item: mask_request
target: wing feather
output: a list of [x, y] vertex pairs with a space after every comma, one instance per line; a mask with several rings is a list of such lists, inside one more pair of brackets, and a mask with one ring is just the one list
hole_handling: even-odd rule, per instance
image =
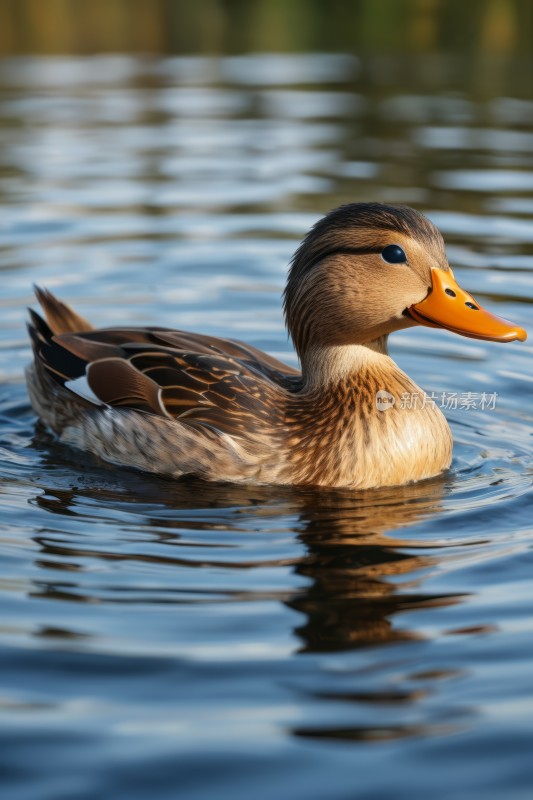
[[95, 361], [87, 365], [86, 374], [89, 386], [96, 396], [105, 403], [112, 406], [130, 406], [165, 416], [169, 416], [161, 400], [161, 390], [157, 383], [143, 373], [139, 371], [129, 362], [120, 358], [108, 358]]
[[283, 406], [286, 394], [297, 386], [299, 375], [297, 371], [254, 348], [241, 342], [162, 328], [120, 328], [73, 330], [83, 320], [48, 292], [38, 289], [38, 298], [46, 311], [48, 323], [31, 311], [30, 331], [36, 356], [53, 378], [75, 394], [82, 377], [86, 378], [85, 396], [92, 392], [101, 403], [179, 419], [187, 424], [236, 435], [262, 429], [266, 425], [279, 424], [278, 409]]

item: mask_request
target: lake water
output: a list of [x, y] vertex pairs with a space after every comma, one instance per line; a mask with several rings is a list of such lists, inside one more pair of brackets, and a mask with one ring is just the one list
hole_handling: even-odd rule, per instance
[[59, 800], [177, 798], [188, 800], [322, 800], [444, 798], [529, 798], [533, 789], [533, 705], [532, 344], [488, 344], [425, 328], [396, 334], [390, 344], [395, 359], [426, 391], [458, 399], [446, 410], [455, 438], [453, 469], [446, 476], [417, 485], [363, 493], [172, 482], [106, 466], [59, 445], [35, 422], [22, 375], [31, 354], [24, 326], [33, 282], [52, 288], [96, 324], [164, 325], [240, 338], [296, 364], [283, 324], [280, 299], [290, 255], [310, 225], [326, 210], [350, 199], [413, 203], [441, 226], [457, 279], [488, 307], [533, 332], [533, 106], [512, 71], [491, 87], [475, 85], [453, 59], [399, 61], [310, 54], [221, 58], [17, 58], [0, 64], [0, 455], [0, 759], [6, 800]]

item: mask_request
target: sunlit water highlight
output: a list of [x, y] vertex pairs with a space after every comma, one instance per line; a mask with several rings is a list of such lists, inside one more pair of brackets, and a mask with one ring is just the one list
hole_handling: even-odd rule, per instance
[[[159, 324], [240, 338], [296, 364], [283, 327], [280, 299], [289, 258], [301, 237], [322, 212], [344, 201], [369, 199], [412, 203], [428, 213], [444, 232], [457, 279], [496, 312], [531, 330], [533, 231], [533, 102], [508, 95], [479, 99], [452, 86], [401, 85], [351, 56], [306, 55], [203, 59], [14, 59], [0, 65], [0, 267], [0, 456], [0, 755], [7, 798], [269, 798], [438, 797], [527, 797], [533, 781], [531, 761], [533, 703], [532, 346], [484, 344], [427, 329], [396, 334], [391, 346], [398, 363], [428, 392], [459, 395], [458, 407], [446, 410], [455, 438], [453, 470], [438, 479], [413, 486], [362, 493], [175, 483], [101, 465], [57, 444], [35, 422], [22, 380], [30, 352], [24, 326], [33, 281], [50, 287], [98, 324]], [[498, 395], [494, 409], [479, 408], [481, 394]], [[473, 409], [460, 400], [466, 391], [478, 398]]]

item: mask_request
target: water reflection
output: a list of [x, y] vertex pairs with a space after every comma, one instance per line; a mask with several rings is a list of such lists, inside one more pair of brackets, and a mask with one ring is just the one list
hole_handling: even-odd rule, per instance
[[424, 484], [342, 498], [329, 495], [302, 508], [300, 519], [304, 529], [300, 536], [308, 555], [297, 568], [299, 573], [311, 579], [309, 589], [291, 601], [291, 606], [306, 615], [307, 621], [298, 630], [304, 652], [334, 651], [410, 639], [421, 635], [409, 629], [395, 630], [394, 614], [432, 604], [436, 605], [456, 602], [453, 597], [434, 595], [423, 590], [423, 571], [438, 563], [438, 555], [425, 555], [419, 541], [413, 548], [395, 532], [399, 529], [421, 522], [424, 518], [442, 510], [441, 501], [445, 488], [445, 477]]
[[[336, 651], [417, 638], [417, 631], [395, 629], [394, 615], [416, 608], [456, 603], [459, 596], [424, 591], [423, 572], [438, 563], [438, 547], [426, 556], [424, 543], [401, 538], [400, 531], [440, 512], [447, 487], [447, 476], [411, 486], [367, 492], [320, 491], [282, 487], [254, 487], [205, 484], [191, 479], [172, 483], [119, 471], [128, 489], [107, 486], [66, 488], [50, 487], [34, 499], [38, 506], [54, 515], [74, 519], [74, 526], [49, 524], [33, 537], [39, 548], [38, 567], [71, 573], [66, 580], [39, 580], [33, 591], [50, 598], [93, 602], [103, 597], [93, 596], [74, 580], [76, 572], [85, 570], [84, 561], [97, 559], [200, 570], [196, 588], [194, 576], [180, 586], [181, 572], [177, 572], [169, 602], [194, 604], [212, 602], [202, 582], [205, 569], [224, 569], [230, 578], [235, 571], [288, 567], [302, 579], [303, 589], [274, 591], [257, 586], [238, 587], [212, 588], [218, 602], [278, 599], [305, 616], [295, 630], [302, 653]], [[291, 555], [276, 559], [259, 555], [251, 558], [247, 546], [235, 537], [242, 531], [261, 531], [261, 536], [278, 535], [279, 520], [292, 520], [286, 534], [293, 539]], [[122, 546], [98, 546], [81, 532], [98, 518], [113, 519], [122, 530]], [[104, 597], [107, 602], [138, 602], [134, 584], [122, 595]], [[135, 535], [128, 545], [128, 527], [142, 531], [142, 542]], [[211, 532], [207, 540], [201, 533]]]
[[[112, 606], [164, 604], [176, 608], [177, 633], [186, 608], [204, 609], [207, 616], [234, 603], [241, 610], [272, 602], [297, 612], [293, 630], [293, 654], [302, 658], [422, 641], [425, 635], [414, 625], [397, 625], [397, 617], [413, 610], [460, 603], [462, 594], [430, 591], [424, 585], [424, 576], [446, 556], [445, 547], [409, 538], [409, 532], [442, 511], [442, 503], [450, 488], [447, 477], [405, 487], [368, 492], [316, 491], [305, 489], [212, 485], [188, 480], [172, 483], [121, 470], [110, 479], [96, 468], [85, 475], [91, 486], [78, 488], [51, 486], [34, 500], [48, 516], [48, 524], [36, 533], [38, 576], [29, 594], [40, 599]], [[405, 723], [406, 707], [415, 709], [433, 693], [435, 683], [459, 674], [442, 664], [426, 675], [409, 675], [395, 684], [380, 674], [370, 682], [357, 674], [318, 679], [319, 672], [308, 682], [293, 678], [293, 691], [300, 696], [303, 690], [313, 711], [307, 722], [288, 728], [295, 737], [366, 741], [378, 741], [448, 732], [471, 713], [455, 707], [452, 721]], [[38, 628], [33, 635], [56, 642], [69, 641], [69, 648], [98, 648], [98, 641], [68, 625]], [[277, 588], [268, 585], [264, 571], [280, 572], [289, 569], [294, 577]], [[97, 581], [87, 583], [87, 574], [97, 573], [101, 562], [113, 565]], [[99, 531], [103, 520], [114, 525], [110, 542]], [[145, 568], [153, 569], [160, 585], [153, 587], [146, 583]], [[130, 580], [123, 586], [116, 571], [121, 564], [127, 566]], [[206, 585], [208, 571], [224, 576]], [[368, 716], [371, 708], [381, 709], [374, 721]], [[345, 709], [339, 717], [339, 704]]]

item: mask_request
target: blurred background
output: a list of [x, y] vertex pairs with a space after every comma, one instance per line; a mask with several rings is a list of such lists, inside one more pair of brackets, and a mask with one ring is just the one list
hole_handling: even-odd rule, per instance
[[322, 213], [345, 201], [374, 200], [414, 205], [441, 227], [457, 280], [491, 309], [533, 332], [533, 2], [517, 0], [0, 0], [0, 773], [8, 800], [176, 800], [280, 800], [445, 799], [522, 800], [531, 795], [531, 760], [533, 592], [531, 342], [501, 346], [425, 327], [391, 336], [393, 358], [428, 392], [497, 394], [495, 409], [447, 409], [455, 441], [453, 470], [432, 482], [368, 493], [175, 483], [104, 466], [54, 442], [35, 421], [23, 379], [31, 354], [25, 327], [33, 283], [48, 286], [97, 325], [164, 325], [247, 340], [293, 364], [297, 362], [284, 328], [280, 300], [289, 261], [301, 238]]
[[[521, 85], [527, 90], [531, 75], [531, 37], [533, 9], [529, 0], [476, 0], [466, 3], [459, 0], [356, 0], [288, 0], [204, 0], [196, 4], [183, 0], [94, 0], [90, 3], [81, 3], [76, 0], [1, 0], [0, 51], [2, 55], [39, 54], [90, 54], [108, 52], [220, 55], [251, 52], [298, 52], [313, 51], [370, 53], [387, 52], [398, 54], [448, 52], [493, 62], [496, 73], [508, 74], [510, 65], [504, 63], [511, 55], [522, 60]], [[482, 75], [469, 76], [482, 82]]]

